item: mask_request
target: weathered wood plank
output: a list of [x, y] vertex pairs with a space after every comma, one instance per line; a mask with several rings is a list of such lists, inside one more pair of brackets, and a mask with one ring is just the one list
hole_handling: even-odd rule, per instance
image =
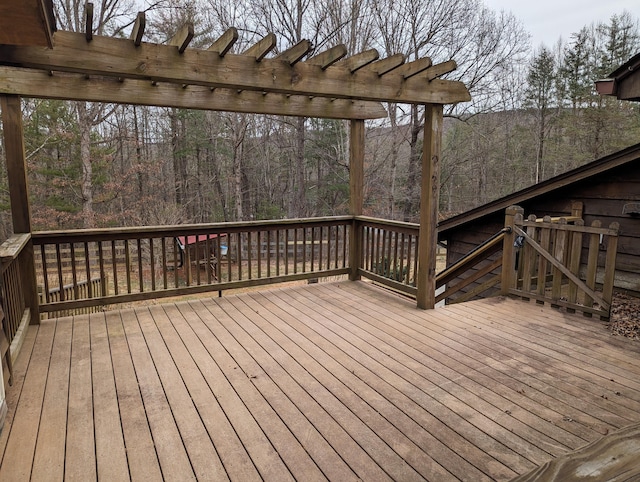
[[91, 344], [88, 318], [84, 317], [81, 322], [74, 325], [70, 369], [69, 394], [65, 462], [65, 476], [70, 480], [97, 479], [93, 408], [93, 397], [91, 367]]
[[[32, 462], [36, 446], [40, 415], [45, 394], [46, 380], [53, 343], [55, 328], [55, 322], [41, 323], [37, 334], [32, 355], [29, 362], [29, 368], [22, 387], [21, 398], [29, 402], [18, 405], [10, 428], [11, 432], [3, 457], [4, 462], [0, 468], [0, 480], [29, 480]], [[26, 461], [27, 463], [18, 463], [18, 461]]]
[[89, 315], [89, 321], [91, 337], [91, 357], [95, 434], [95, 447], [98, 478], [104, 478], [104, 480], [124, 480], [130, 477], [129, 473], [123, 436], [120, 419], [120, 413], [115, 386], [115, 382], [104, 312]]
[[[281, 291], [276, 294], [283, 297], [293, 306], [299, 306], [298, 311], [307, 313], [317, 311], [314, 325], [323, 327], [322, 333], [342, 334], [341, 339], [329, 334], [322, 336], [345, 353], [333, 352], [333, 357], [352, 370], [357, 370], [358, 376], [377, 390], [391, 403], [396, 404], [401, 411], [420, 423], [424, 424], [446, 444], [455, 445], [459, 455], [476, 466], [496, 474], [502, 471], [501, 477], [509, 477], [514, 475], [506, 466], [525, 467], [534, 465], [514, 453], [511, 449], [495, 440], [487, 441], [485, 433], [492, 433], [490, 426], [480, 413], [472, 415], [465, 413], [466, 421], [455, 412], [465, 412], [465, 406], [454, 397], [448, 396], [445, 391], [439, 391], [436, 387], [414, 372], [418, 365], [410, 363], [410, 369], [397, 360], [393, 348], [355, 328], [357, 320], [344, 313], [348, 308], [346, 303], [334, 308], [307, 301], [301, 306], [295, 301], [290, 300], [288, 293]], [[330, 321], [335, 316], [335, 312], [342, 312], [345, 319], [349, 320], [349, 344], [345, 343], [345, 329]], [[470, 444], [461, 443], [460, 435], [468, 440], [473, 440], [477, 447], [484, 448], [486, 454], [482, 453]], [[360, 363], [350, 368], [344, 354], [348, 355]], [[387, 384], [396, 387], [403, 387], [402, 396], [393, 389], [389, 390]], [[511, 439], [512, 446], [519, 446], [521, 442], [515, 438]], [[322, 315], [327, 310], [334, 311], [333, 316]], [[448, 464], [449, 470], [456, 470], [451, 460]], [[374, 360], [378, 360], [385, 356], [384, 366]], [[481, 431], [472, 424], [479, 424], [486, 431]], [[402, 385], [407, 382], [412, 384], [408, 387]], [[405, 432], [413, 435], [414, 429]], [[482, 478], [482, 474], [477, 474], [478, 479]], [[398, 419], [397, 415], [391, 419]]]
[[174, 362], [158, 330], [150, 310], [141, 309], [136, 311], [136, 315], [164, 390], [194, 472], [197, 479], [204, 479], [210, 477], [215, 480], [228, 480], [227, 475], [190, 395]]
[[200, 344], [178, 309], [175, 305], [167, 305], [162, 307], [152, 307], [151, 313], [191, 396], [201, 418], [206, 428], [229, 478], [233, 480], [259, 480], [259, 475], [229, 420], [220, 405], [215, 393], [219, 388], [208, 385], [204, 374], [214, 362], [208, 353], [201, 359], [202, 349], [194, 349], [194, 344]]
[[[125, 444], [127, 448], [127, 459], [132, 481], [159, 481], [163, 479], [149, 426], [136, 375], [121, 319], [121, 312], [117, 311], [106, 312], [106, 324], [112, 358], [113, 368], [122, 428]], [[126, 312], [125, 316], [130, 313]]]
[[208, 352], [215, 355], [215, 362], [210, 364], [214, 370], [205, 374], [211, 378], [209, 384], [213, 386], [211, 380], [218, 379], [220, 388], [225, 387], [224, 396], [218, 396], [222, 407], [228, 415], [261, 476], [265, 479], [282, 480], [292, 480], [291, 474], [282, 461], [281, 457], [272, 444], [282, 440], [286, 443], [288, 430], [274, 413], [269, 404], [264, 404], [264, 399], [252, 384], [247, 366], [241, 367], [234, 356], [235, 352], [243, 349], [235, 342], [218, 334], [221, 313], [217, 312], [215, 316], [200, 302], [190, 302], [187, 306], [179, 305], [183, 315]]
[[29, 328], [27, 324], [23, 345], [21, 349], [22, 356], [18, 357], [13, 365], [13, 384], [10, 389], [5, 393], [5, 399], [8, 407], [12, 407], [12, 410], [8, 410], [5, 420], [5, 427], [0, 433], [0, 464], [2, 464], [3, 459], [10, 432], [9, 428], [13, 421], [15, 414], [15, 407], [17, 406], [23, 386], [28, 365], [28, 362], [31, 357], [37, 333], [37, 328]]
[[638, 461], [640, 457], [640, 424], [633, 424], [628, 427], [606, 436], [573, 453], [557, 458], [530, 472], [517, 478], [512, 482], [550, 482], [554, 481], [575, 482], [593, 480], [622, 480], [630, 481], [640, 478], [640, 465]]
[[383, 106], [375, 102], [354, 101], [346, 99], [332, 99], [299, 95], [288, 96], [284, 94], [249, 91], [242, 91], [220, 88], [211, 91], [210, 87], [192, 86], [185, 88], [181, 85], [165, 83], [152, 84], [145, 81], [131, 79], [121, 80], [56, 72], [51, 76], [45, 71], [32, 70], [0, 66], [0, 93], [10, 94], [20, 92], [27, 97], [95, 101], [143, 105], [170, 106], [193, 109], [265, 114], [345, 119], [372, 119], [386, 117], [386, 111]]
[[122, 320], [129, 348], [136, 372], [145, 375], [138, 377], [138, 382], [153, 439], [163, 476], [167, 480], [196, 480], [194, 473], [167, 399], [160, 379], [134, 312], [129, 312]]
[[26, 46], [0, 46], [0, 62], [11, 65], [47, 70], [57, 70], [92, 75], [108, 75], [116, 77], [149, 80], [190, 85], [275, 92], [293, 94], [391, 102], [444, 104], [471, 100], [466, 86], [460, 82], [435, 79], [428, 83], [416, 76], [408, 79], [392, 71], [380, 79], [376, 73], [360, 70], [353, 72], [345, 66], [340, 67], [336, 65], [323, 71], [312, 63], [300, 62], [292, 66], [277, 60], [264, 58], [258, 63], [255, 56], [230, 54], [221, 57], [215, 52], [187, 49], [180, 55], [173, 46], [143, 43], [137, 47], [129, 40], [95, 35], [91, 43], [87, 43], [83, 34], [59, 31], [54, 36], [54, 48], [49, 50]]
[[[174, 417], [187, 405], [191, 425], [201, 427], [210, 454], [218, 454], [228, 477], [243, 480], [278, 479], [434, 478], [438, 480], [505, 480], [566, 454], [624, 426], [640, 422], [640, 349], [628, 340], [611, 337], [601, 324], [532, 303], [502, 298], [465, 303], [428, 311], [416, 310], [411, 301], [366, 283], [340, 282], [300, 286], [148, 308], [74, 318], [71, 347], [71, 320], [48, 321], [28, 332], [24, 351], [16, 361], [16, 385], [8, 390], [8, 424], [0, 435], [1, 477], [11, 463], [16, 472], [39, 475], [47, 451], [61, 453], [60, 446], [49, 447], [46, 440], [65, 438], [65, 478], [96, 479], [101, 468], [94, 444], [94, 400], [97, 431], [115, 405], [94, 399], [102, 390], [117, 395], [119, 419], [127, 450], [120, 462], [133, 478], [194, 479], [186, 446], [189, 431], [178, 431]], [[50, 416], [53, 408], [64, 406], [65, 389], [55, 390], [68, 379], [69, 407], [66, 423]], [[379, 252], [393, 255], [395, 236], [378, 236]], [[30, 456], [14, 459], [17, 445]], [[55, 461], [46, 475], [61, 473]], [[137, 422], [141, 433], [133, 434]]]
[[57, 321], [51, 356], [50, 367], [47, 376], [47, 387], [42, 408], [36, 448], [31, 475], [32, 479], [39, 480], [64, 480], [66, 434], [68, 407], [69, 379], [73, 322], [70, 317]]
[[[405, 441], [406, 458], [416, 470], [442, 480], [452, 477], [452, 473], [448, 471], [439, 463], [413, 446], [414, 441], [421, 447], [428, 447], [431, 454], [440, 453], [441, 448], [439, 442], [408, 416], [390, 404], [372, 387], [367, 384], [317, 343], [312, 332], [305, 329], [304, 325], [299, 323], [300, 319], [308, 310], [297, 311], [288, 300], [256, 293], [249, 296], [250, 300], [244, 300], [250, 309], [260, 309], [267, 322], [259, 324], [268, 332], [281, 339], [280, 343], [285, 344], [287, 351], [308, 368], [310, 372], [338, 397], [343, 398], [346, 405], [351, 406], [354, 413], [365, 419], [370, 419], [370, 423], [380, 429], [379, 436], [383, 437], [387, 436], [394, 437], [393, 432], [387, 427], [379, 426], [380, 422], [368, 412], [369, 408], [360, 406], [358, 399], [373, 401], [372, 408], [388, 420], [394, 420], [395, 425], [411, 440]], [[296, 346], [306, 346], [305, 352], [297, 353]], [[288, 339], [282, 339], [278, 332], [284, 334]], [[273, 326], [278, 326], [278, 331], [274, 331]], [[309, 316], [309, 322], [313, 324], [313, 319]]]
[[[340, 381], [333, 379], [327, 371], [312, 361], [306, 351], [296, 349], [297, 345], [281, 335], [278, 330], [271, 330], [271, 323], [265, 322], [265, 309], [261, 318], [250, 316], [253, 311], [243, 300], [225, 298], [229, 305], [234, 306], [228, 310], [242, 327], [277, 364], [270, 368], [265, 363], [274, 363], [269, 359], [260, 358], [261, 366], [268, 372], [278, 365], [320, 403], [326, 411], [335, 413], [336, 407], [341, 407], [335, 419], [345, 427], [355, 424], [371, 429], [375, 436], [385, 441], [396, 453], [400, 451], [406, 458], [402, 459], [393, 454], [387, 455], [384, 466], [387, 473], [396, 480], [412, 480], [419, 479], [415, 464], [430, 458], [416, 445], [351, 391], [346, 388]], [[281, 325], [279, 318], [271, 317], [271, 321]], [[348, 416], [349, 410], [354, 415]], [[349, 430], [351, 434], [356, 430]]]

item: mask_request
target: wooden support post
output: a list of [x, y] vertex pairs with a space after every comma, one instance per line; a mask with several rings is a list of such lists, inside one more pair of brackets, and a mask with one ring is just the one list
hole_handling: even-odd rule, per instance
[[574, 217], [582, 218], [583, 214], [583, 202], [581, 201], [573, 201], [571, 204], [571, 216]]
[[[519, 214], [523, 217], [524, 210], [518, 206], [511, 206], [506, 209], [505, 220], [505, 228], [510, 228], [510, 232], [505, 233], [503, 248], [503, 258], [501, 278], [501, 295], [508, 295], [510, 288], [515, 287], [516, 277], [517, 273], [515, 269], [515, 256], [514, 241], [516, 237], [513, 229], [515, 224], [515, 217]], [[539, 273], [539, 282], [544, 282], [544, 274]]]
[[427, 104], [425, 108], [424, 137], [422, 160], [422, 168], [418, 260], [417, 285], [417, 307], [423, 309], [433, 309], [435, 305], [436, 275], [437, 241], [437, 227], [439, 207], [440, 160], [443, 122], [443, 105]]
[[[21, 97], [14, 95], [0, 95], [0, 106], [2, 113], [7, 172], [14, 234], [31, 233], [31, 216], [27, 182], [26, 159], [24, 149], [21, 104]], [[33, 243], [30, 239], [21, 254], [20, 269], [26, 306], [30, 308], [31, 324], [39, 324], [39, 309]]]
[[[363, 214], [364, 191], [364, 157], [365, 129], [364, 120], [350, 120], [350, 214], [353, 216], [359, 216]], [[349, 252], [350, 281], [354, 281], [361, 279], [358, 271], [361, 266], [363, 247], [362, 230], [359, 223], [354, 220], [351, 230], [349, 244], [350, 247]]]

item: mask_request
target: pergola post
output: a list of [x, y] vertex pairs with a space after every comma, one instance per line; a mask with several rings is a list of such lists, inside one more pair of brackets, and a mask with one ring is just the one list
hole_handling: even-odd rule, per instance
[[422, 160], [421, 197], [420, 208], [420, 221], [418, 255], [417, 291], [417, 307], [423, 309], [431, 309], [435, 307], [437, 241], [437, 226], [439, 207], [439, 184], [441, 147], [443, 120], [443, 106], [438, 104], [425, 104], [424, 138]]
[[[0, 106], [2, 114], [6, 160], [14, 234], [31, 233], [31, 215], [27, 183], [27, 174], [22, 122], [21, 101], [20, 95], [0, 95]], [[32, 242], [30, 239], [21, 254], [20, 270], [26, 306], [30, 308], [31, 324], [39, 324], [39, 307], [36, 278], [34, 251]]]
[[[364, 120], [351, 120], [350, 123], [350, 191], [350, 214], [353, 216], [359, 216], [363, 214], [364, 184], [364, 154], [365, 132]], [[349, 277], [352, 282], [360, 279], [359, 270], [362, 257], [362, 231], [358, 222], [354, 220], [351, 230], [349, 244], [349, 265], [351, 269]]]

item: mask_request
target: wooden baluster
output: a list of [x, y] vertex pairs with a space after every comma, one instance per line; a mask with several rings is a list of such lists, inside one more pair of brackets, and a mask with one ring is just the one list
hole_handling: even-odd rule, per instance
[[238, 280], [242, 280], [242, 237], [243, 237], [241, 232], [237, 232], [239, 233], [236, 233], [237, 249], [237, 256], [238, 276]]
[[[554, 245], [554, 258], [563, 264], [566, 250], [566, 246], [567, 240], [566, 231], [562, 229], [554, 229], [555, 234]], [[556, 301], [560, 300], [562, 293], [562, 284], [563, 276], [561, 271], [554, 266], [552, 272], [553, 273], [552, 280], [552, 300]], [[558, 223], [558, 227], [567, 226], [567, 222], [565, 218], [561, 218]], [[559, 305], [552, 303], [551, 306], [555, 308], [559, 308]]]
[[[227, 264], [228, 280], [230, 283], [233, 279], [232, 278], [232, 266], [231, 262], [232, 244], [233, 246], [232, 239], [232, 233], [228, 232], [227, 233]], [[236, 241], [237, 239], [237, 233], [236, 235]]]
[[119, 294], [118, 281], [118, 269], [117, 258], [116, 241], [112, 239], [111, 243], [112, 265], [114, 292], [115, 295]]
[[267, 278], [271, 278], [271, 230], [268, 230], [267, 233], [266, 252], [267, 260]]
[[[48, 277], [47, 260], [45, 246], [43, 243], [40, 248], [42, 263], [43, 274], [44, 292], [46, 304], [50, 302], [49, 283]], [[85, 252], [86, 250], [86, 242], [85, 244]]]
[[150, 266], [151, 284], [151, 288], [154, 293], [156, 290], [156, 279], [155, 266], [154, 243], [154, 238], [148, 238], [149, 246]]
[[[178, 241], [177, 237], [172, 237], [173, 252], [174, 274], [174, 287], [177, 288], [179, 287], [178, 266], [179, 260], [178, 245]], [[184, 270], [184, 261], [183, 259], [182, 269]]]
[[166, 239], [164, 236], [160, 238], [161, 247], [162, 267], [163, 289], [168, 289], [168, 269], [167, 262], [166, 243]]
[[[538, 262], [538, 277], [537, 294], [541, 297], [545, 297], [546, 291], [548, 265], [549, 266], [547, 259], [540, 255]], [[540, 245], [546, 252], [550, 252], [551, 234], [551, 229], [546, 226], [541, 228], [540, 229]], [[550, 215], [543, 218], [543, 224], [547, 225], [551, 223]], [[543, 304], [545, 303], [542, 299], [538, 299], [536, 303]]]
[[405, 233], [401, 233], [400, 238], [400, 245], [399, 260], [400, 280], [402, 283], [407, 284], [404, 274], [404, 264], [405, 250], [405, 246], [406, 240]]
[[129, 240], [125, 238], [124, 243], [125, 265], [127, 292], [129, 295], [132, 291], [131, 286], [131, 265], [130, 261]]
[[280, 243], [281, 239], [280, 238], [280, 229], [277, 229], [276, 232], [276, 276], [280, 276]]
[[303, 250], [302, 254], [303, 254], [302, 268], [302, 272], [305, 273], [306, 271], [307, 248], [307, 229], [305, 226], [303, 229], [302, 227], [303, 237]]
[[[520, 255], [522, 258], [522, 291], [526, 293], [530, 293], [532, 289], [532, 272], [535, 262], [535, 251], [529, 244], [525, 242], [521, 249]], [[526, 229], [526, 232], [528, 236], [535, 240], [536, 229], [535, 224], [529, 224]], [[536, 216], [532, 214], [528, 218], [528, 223], [536, 223]], [[528, 301], [531, 299], [527, 296], [523, 296], [522, 299]]]
[[108, 293], [107, 292], [107, 288], [105, 268], [103, 248], [102, 241], [97, 241], [98, 249], [99, 264], [100, 272], [100, 276], [102, 289], [101, 294], [102, 297], [106, 297]]
[[311, 255], [310, 272], [314, 272], [315, 270], [315, 252], [316, 244], [315, 239], [316, 241], [315, 232], [315, 227], [311, 227]]
[[293, 251], [294, 261], [294, 274], [297, 274], [298, 266], [298, 228], [294, 228], [294, 236], [293, 243], [294, 247]]
[[253, 246], [252, 239], [252, 231], [248, 231], [247, 236], [247, 255], [248, 267], [248, 271], [247, 275], [249, 280], [253, 279], [252, 270], [252, 244]]
[[62, 269], [62, 265], [60, 245], [58, 242], [55, 246], [56, 253], [56, 257], [58, 276], [58, 284], [60, 296], [60, 301], [65, 301], [64, 294], [63, 290], [64, 284]]
[[[569, 268], [571, 272], [579, 278], [581, 253], [582, 251], [582, 232], [574, 231], [570, 233]], [[569, 285], [568, 302], [575, 305], [577, 302], [577, 298], [578, 288], [576, 284], [569, 280]], [[580, 219], [575, 221], [575, 226], [582, 227], [584, 226], [584, 221]], [[571, 313], [575, 312], [575, 308], [567, 308], [567, 311]]]
[[614, 221], [609, 227], [610, 230], [615, 231], [615, 234], [611, 234], [607, 235], [607, 238], [605, 265], [605, 271], [603, 283], [603, 301], [608, 305], [601, 308], [607, 311], [607, 316], [601, 316], [601, 319], [609, 319], [610, 311], [612, 301], [613, 289], [614, 284], [618, 241], [619, 223]]
[[258, 230], [257, 235], [257, 250], [258, 278], [262, 278], [262, 257], [261, 253], [262, 249], [262, 232]]
[[137, 252], [138, 270], [139, 288], [139, 292], [144, 292], [144, 279], [143, 274], [142, 245], [141, 240], [139, 237], [136, 241]]
[[80, 293], [77, 280], [76, 263], [75, 248], [74, 243], [70, 243], [71, 270], [72, 272], [72, 281], [73, 299], [79, 300], [81, 293]]

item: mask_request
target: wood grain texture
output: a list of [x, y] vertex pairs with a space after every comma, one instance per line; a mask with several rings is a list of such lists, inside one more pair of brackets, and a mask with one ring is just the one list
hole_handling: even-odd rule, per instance
[[[97, 36], [88, 44], [83, 34], [59, 31], [54, 34], [54, 48], [49, 50], [25, 46], [0, 46], [0, 63], [37, 69], [72, 72], [90, 75], [107, 75], [115, 77], [211, 87], [272, 92], [288, 94], [389, 102], [447, 104], [470, 100], [470, 94], [462, 82], [437, 80], [428, 82], [418, 74], [406, 80], [402, 74], [392, 71], [380, 78], [377, 73], [361, 69], [352, 73], [352, 68], [363, 67], [364, 59], [354, 56], [359, 61], [353, 64], [347, 60], [344, 66], [335, 65], [324, 70], [312, 62], [299, 62], [294, 65], [275, 59], [264, 58], [258, 62], [253, 54], [260, 55], [265, 51], [261, 43], [257, 52], [251, 51], [245, 55], [227, 53], [224, 57], [213, 51], [187, 49], [180, 53], [173, 46], [145, 43], [135, 46], [132, 40]], [[376, 59], [368, 53], [365, 59], [370, 62]]]
[[121, 80], [110, 78], [61, 73], [57, 72], [51, 77], [48, 72], [2, 66], [0, 70], [0, 93], [12, 94], [20, 93], [27, 97], [108, 102], [141, 105], [171, 106], [194, 109], [266, 114], [345, 119], [372, 119], [386, 117], [386, 111], [382, 105], [376, 102], [354, 101], [346, 99], [332, 99], [297, 95], [289, 96], [282, 94], [219, 88], [212, 91], [209, 87], [197, 86], [189, 86], [185, 89], [182, 85], [163, 83], [153, 84], [147, 81], [131, 79]]
[[[507, 481], [543, 466], [575, 470], [575, 462], [602, 460], [608, 471], [614, 465], [610, 453], [636, 450], [640, 412], [640, 348], [630, 340], [612, 337], [601, 324], [530, 302], [501, 298], [463, 303], [426, 311], [416, 309], [412, 301], [367, 283], [347, 281], [290, 287], [117, 311], [47, 321], [29, 329], [23, 352], [16, 361], [16, 383], [8, 390], [8, 422], [0, 436], [1, 480], [20, 480], [32, 473], [68, 479], [93, 480], [108, 472], [136, 480], [364, 480]], [[615, 458], [634, 477], [638, 476], [630, 457]], [[608, 441], [569, 455], [609, 434]], [[105, 447], [112, 446], [114, 452], [105, 459]]]
[[424, 138], [422, 158], [422, 167], [420, 209], [420, 232], [419, 236], [417, 286], [417, 304], [420, 309], [432, 309], [435, 305], [436, 279], [437, 233], [437, 227], [439, 207], [440, 171], [441, 152], [443, 125], [443, 110], [441, 105], [428, 105], [425, 108]]

